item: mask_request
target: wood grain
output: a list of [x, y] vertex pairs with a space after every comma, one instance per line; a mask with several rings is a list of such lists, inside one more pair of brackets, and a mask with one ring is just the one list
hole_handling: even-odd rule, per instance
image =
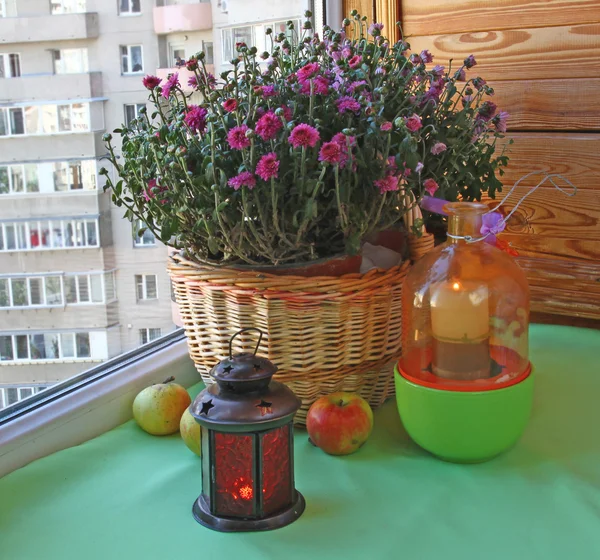
[[488, 83], [495, 89], [494, 101], [502, 110], [510, 112], [508, 123], [508, 131], [540, 130], [587, 131], [600, 130], [600, 78], [582, 79], [531, 80], [521, 81], [496, 81]]
[[[501, 144], [511, 139], [515, 142], [509, 148], [510, 161], [505, 174], [501, 179], [506, 187], [510, 187], [520, 178], [531, 171], [538, 170], [562, 174], [574, 183], [580, 191], [594, 189], [600, 193], [600, 134], [546, 133], [517, 133], [509, 134]], [[521, 184], [532, 187], [539, 181], [539, 177], [530, 177]]]
[[600, 21], [600, 8], [598, 0], [551, 0], [547, 1], [531, 0], [427, 0], [429, 1], [402, 0], [403, 26], [405, 35], [425, 35], [458, 33], [472, 31], [503, 30], [526, 27], [545, 27], [572, 25]]
[[391, 42], [395, 42], [400, 39], [398, 27], [396, 26], [396, 22], [400, 20], [400, 4], [399, 0], [374, 0], [375, 4], [375, 17], [376, 21], [384, 24], [384, 28], [383, 33]]
[[427, 48], [436, 56], [435, 63], [446, 64], [449, 59], [455, 59], [455, 66], [460, 65], [465, 57], [474, 53], [478, 62], [476, 69], [471, 71], [471, 76], [480, 75], [487, 80], [527, 80], [557, 78], [596, 78], [600, 76], [600, 22], [585, 25], [488, 31], [454, 34], [418, 36], [409, 38], [413, 51], [418, 52]]
[[[370, 24], [375, 18], [373, 0], [343, 0], [342, 4], [343, 8], [342, 11], [343, 17], [351, 18], [350, 13], [355, 8], [361, 16], [367, 16]], [[339, 28], [342, 22], [333, 22], [329, 25], [335, 29]]]

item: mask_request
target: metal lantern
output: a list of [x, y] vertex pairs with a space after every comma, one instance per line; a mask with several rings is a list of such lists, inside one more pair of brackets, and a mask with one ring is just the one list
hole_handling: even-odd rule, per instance
[[[194, 503], [193, 515], [199, 523], [212, 529], [226, 532], [270, 530], [284, 526], [296, 520], [304, 511], [305, 503], [303, 496], [295, 489], [293, 458], [293, 418], [302, 403], [287, 386], [272, 379], [278, 368], [268, 360], [256, 355], [262, 336], [260, 329], [243, 329], [232, 337], [229, 344], [229, 357], [212, 368], [210, 375], [217, 381], [198, 395], [190, 409], [192, 414], [201, 427], [202, 437], [202, 493]], [[251, 330], [258, 331], [260, 336], [254, 353], [232, 354], [232, 342], [238, 335]]]

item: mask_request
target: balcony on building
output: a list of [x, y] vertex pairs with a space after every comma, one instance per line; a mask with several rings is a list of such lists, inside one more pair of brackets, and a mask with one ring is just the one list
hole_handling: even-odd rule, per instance
[[187, 32], [208, 30], [212, 29], [212, 13], [211, 2], [207, 1], [194, 3], [175, 3], [171, 1], [166, 5], [154, 7], [153, 12], [155, 34], [162, 35], [178, 32]]
[[87, 99], [102, 97], [102, 72], [89, 72], [87, 73], [28, 75], [24, 75], [15, 78], [0, 80], [0, 103], [13, 103], [20, 102], [25, 99], [32, 101], [38, 101], [45, 100], [50, 101], [54, 99], [59, 100]]
[[[179, 81], [183, 90], [187, 92], [192, 92], [195, 88], [189, 85], [188, 84], [189, 79], [195, 76], [194, 72], [188, 70], [184, 67], [172, 67], [170, 68], [158, 68], [156, 72], [157, 77], [161, 78], [161, 80], [166, 80], [170, 74], [178, 73]], [[206, 71], [214, 75], [214, 65], [210, 64], [206, 64]]]
[[90, 39], [97, 38], [99, 34], [98, 13], [87, 12], [89, 13], [72, 13], [66, 14], [0, 18], [0, 44], [59, 41]]

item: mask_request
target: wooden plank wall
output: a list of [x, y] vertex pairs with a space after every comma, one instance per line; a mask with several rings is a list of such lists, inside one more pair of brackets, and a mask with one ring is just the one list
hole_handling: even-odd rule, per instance
[[[519, 262], [527, 272], [531, 287], [533, 312], [600, 320], [600, 0], [396, 0], [385, 0], [399, 5], [403, 30], [415, 53], [428, 48], [435, 56], [434, 63], [447, 65], [448, 59], [454, 59], [456, 64], [470, 54], [475, 54], [478, 64], [469, 75], [482, 75], [497, 91], [493, 101], [510, 113], [508, 136], [514, 140], [510, 153], [511, 161], [504, 177], [505, 192], [519, 178], [530, 171], [539, 170], [562, 173], [578, 186], [579, 193], [570, 199], [549, 187], [543, 187], [525, 201], [511, 219], [503, 238], [511, 243], [520, 252]], [[506, 215], [520, 196], [538, 182], [533, 176], [525, 182], [501, 209]]]

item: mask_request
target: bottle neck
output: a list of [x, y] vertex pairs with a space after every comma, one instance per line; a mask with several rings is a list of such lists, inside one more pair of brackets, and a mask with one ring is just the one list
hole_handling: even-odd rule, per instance
[[452, 243], [465, 243], [464, 237], [477, 238], [481, 236], [481, 229], [483, 221], [483, 215], [488, 212], [488, 208], [484, 204], [464, 202], [447, 204], [445, 208], [448, 214], [448, 227], [449, 241]]

